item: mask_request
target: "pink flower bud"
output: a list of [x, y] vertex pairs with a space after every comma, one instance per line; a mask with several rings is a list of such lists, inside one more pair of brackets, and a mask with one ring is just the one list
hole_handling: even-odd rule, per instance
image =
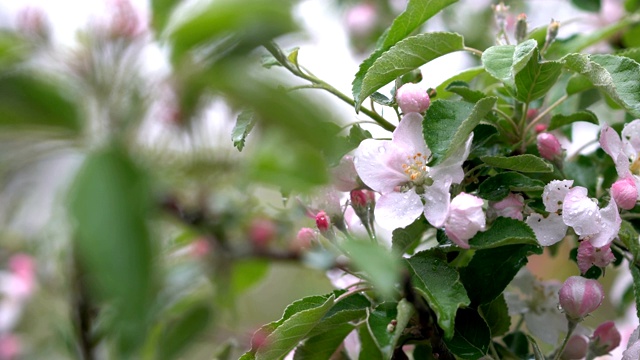
[[522, 213], [524, 205], [524, 200], [522, 196], [514, 193], [510, 193], [507, 197], [502, 200], [498, 202], [489, 202], [489, 209], [492, 216], [497, 217], [506, 217], [518, 220], [523, 220], [523, 215]]
[[319, 231], [323, 234], [325, 234], [330, 228], [331, 224], [329, 216], [323, 211], [321, 211], [317, 213], [315, 217], [316, 225]]
[[33, 292], [36, 286], [35, 271], [35, 266], [33, 258], [31, 256], [24, 254], [16, 254], [11, 257], [9, 261], [8, 267], [13, 275], [15, 275], [15, 280], [12, 284], [11, 294], [17, 298], [25, 300], [29, 298]]
[[557, 157], [562, 155], [562, 149], [560, 144], [557, 138], [553, 134], [549, 133], [540, 133], [537, 137], [537, 147], [539, 152], [542, 157], [548, 160], [553, 160]]
[[259, 248], [263, 248], [267, 246], [276, 236], [277, 232], [277, 226], [272, 220], [263, 218], [257, 218], [252, 221], [249, 230], [249, 237], [254, 246]]
[[375, 5], [369, 2], [364, 2], [355, 6], [348, 10], [345, 21], [349, 33], [355, 36], [366, 36], [375, 29], [377, 21], [377, 11]]
[[610, 243], [600, 248], [595, 248], [590, 242], [585, 240], [586, 241], [581, 241], [578, 249], [577, 260], [578, 266], [582, 274], [586, 273], [590, 267], [594, 265], [603, 268], [615, 260], [615, 257], [610, 248]]
[[310, 248], [311, 246], [317, 239], [316, 231], [308, 227], [304, 227], [299, 230], [295, 239], [291, 245], [291, 249], [295, 251], [299, 251]]
[[363, 190], [352, 190], [350, 193], [351, 205], [355, 208], [365, 208], [367, 205], [368, 200], [368, 196], [365, 194]]
[[573, 321], [580, 321], [586, 316], [598, 308], [601, 304], [604, 298], [604, 291], [602, 286], [597, 280], [589, 279], [578, 276], [570, 276], [564, 283], [559, 292], [559, 299], [560, 305], [568, 318]]
[[598, 326], [594, 332], [592, 338], [591, 350], [596, 356], [605, 355], [619, 346], [621, 341], [621, 335], [615, 326], [615, 323], [612, 321], [606, 321]]
[[396, 96], [396, 100], [403, 114], [406, 114], [414, 112], [418, 113], [422, 113], [426, 111], [430, 105], [430, 99], [427, 90], [421, 84], [406, 83], [397, 90]]
[[192, 255], [196, 258], [203, 258], [207, 256], [211, 251], [211, 245], [209, 241], [204, 237], [200, 237], [191, 243], [190, 251]]
[[638, 196], [638, 193], [635, 182], [631, 176], [627, 176], [618, 180], [612, 185], [611, 190], [611, 194], [617, 205], [622, 209], [629, 210], [635, 207]]
[[537, 124], [534, 129], [535, 129], [535, 132], [539, 134], [547, 130], [548, 126], [549, 125], [543, 124]]
[[4, 360], [17, 359], [20, 354], [22, 346], [20, 340], [16, 335], [10, 334], [4, 334], [0, 336], [0, 359]]
[[482, 208], [484, 202], [481, 198], [462, 192], [454, 198], [451, 202], [448, 215], [444, 225], [446, 236], [463, 249], [469, 249], [468, 240], [472, 238], [478, 231], [484, 231], [486, 223], [485, 215]]
[[564, 350], [562, 354], [561, 359], [566, 360], [575, 360], [582, 359], [586, 356], [588, 348], [588, 338], [584, 335], [573, 335], [568, 341]]

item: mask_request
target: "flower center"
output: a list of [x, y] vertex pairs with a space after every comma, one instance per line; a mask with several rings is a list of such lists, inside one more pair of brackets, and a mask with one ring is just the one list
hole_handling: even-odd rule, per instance
[[430, 169], [426, 166], [427, 160], [427, 156], [419, 152], [412, 156], [407, 156], [406, 162], [402, 164], [402, 168], [404, 172], [409, 178], [413, 185], [424, 185], [425, 181], [428, 177], [428, 169]]
[[635, 175], [640, 175], [640, 156], [637, 156], [635, 160], [630, 164], [629, 168], [632, 174]]

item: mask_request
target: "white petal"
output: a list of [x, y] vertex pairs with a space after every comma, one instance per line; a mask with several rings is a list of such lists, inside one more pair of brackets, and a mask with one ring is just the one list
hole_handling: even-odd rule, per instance
[[412, 223], [423, 212], [423, 205], [420, 198], [413, 189], [404, 193], [394, 192], [382, 195], [377, 201], [374, 213], [376, 221], [381, 227], [389, 230], [393, 230], [399, 228], [403, 228]]
[[392, 140], [393, 144], [398, 148], [402, 148], [406, 152], [413, 155], [419, 152], [428, 157], [430, 156], [430, 152], [427, 147], [424, 139], [422, 122], [424, 117], [418, 113], [409, 113], [404, 116], [393, 133]]
[[542, 199], [545, 206], [545, 210], [552, 213], [557, 211], [562, 208], [562, 203], [566, 195], [570, 189], [573, 184], [573, 180], [553, 180], [546, 185], [543, 192]]
[[636, 155], [640, 150], [640, 120], [635, 120], [624, 126], [622, 133], [622, 141], [624, 145], [632, 147], [629, 149], [625, 149], [628, 155]]
[[533, 212], [526, 220], [527, 225], [531, 227], [534, 232], [539, 243], [543, 246], [550, 246], [562, 240], [566, 234], [567, 228], [561, 216], [555, 213], [550, 213], [547, 218], [543, 218], [542, 215]]
[[451, 183], [460, 183], [464, 178], [464, 173], [462, 169], [462, 164], [467, 158], [469, 154], [473, 138], [473, 132], [467, 140], [464, 147], [458, 148], [455, 153], [454, 153], [443, 162], [435, 166], [430, 169], [430, 175], [433, 179], [444, 177], [448, 177], [451, 179]]
[[404, 153], [398, 151], [390, 141], [384, 141], [371, 139], [367, 139], [361, 142], [355, 153], [354, 164], [357, 172], [363, 182], [372, 189], [384, 194], [392, 192], [396, 186], [400, 185], [408, 181], [408, 177], [402, 170], [401, 166], [406, 157]]
[[424, 208], [424, 213], [426, 218], [430, 224], [437, 228], [443, 227], [448, 214], [448, 211], [450, 203], [450, 199], [449, 188], [451, 184], [450, 179], [446, 179], [443, 181], [437, 181], [430, 186], [425, 188], [424, 194], [422, 195], [425, 201]]
[[607, 206], [600, 210], [601, 221], [600, 222], [600, 231], [596, 234], [592, 236], [589, 236], [589, 240], [594, 247], [600, 248], [610, 243], [617, 235], [621, 226], [621, 219], [615, 201], [611, 200]]
[[456, 196], [451, 202], [447, 218], [445, 222], [445, 232], [450, 239], [459, 246], [468, 250], [469, 246], [468, 241], [479, 231], [484, 231], [486, 223], [485, 215], [482, 209], [484, 203], [483, 200], [477, 197], [463, 192]]
[[573, 227], [574, 231], [580, 236], [586, 236], [597, 233], [601, 230], [600, 226], [601, 220], [600, 210], [595, 202], [587, 196], [587, 189], [583, 187], [576, 187], [571, 189], [565, 198], [563, 205], [563, 220], [566, 225]]
[[622, 151], [622, 142], [620, 137], [614, 129], [609, 126], [610, 125], [605, 124], [602, 128], [600, 132], [600, 136], [599, 141], [602, 148], [611, 158], [615, 161], [618, 156]]

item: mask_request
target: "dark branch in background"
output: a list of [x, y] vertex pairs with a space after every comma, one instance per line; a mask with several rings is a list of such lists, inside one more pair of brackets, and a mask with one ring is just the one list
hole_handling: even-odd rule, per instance
[[74, 256], [73, 277], [73, 285], [71, 314], [75, 328], [80, 355], [80, 359], [87, 360], [92, 360], [96, 359], [94, 352], [96, 344], [96, 340], [92, 333], [93, 321], [97, 313], [97, 310], [92, 303], [84, 274], [87, 272], [82, 271], [82, 266], [78, 260]]
[[413, 305], [419, 317], [419, 321], [421, 328], [421, 333], [424, 338], [429, 340], [434, 357], [440, 360], [455, 360], [455, 356], [449, 351], [442, 339], [443, 331], [437, 324], [436, 314], [424, 301], [420, 295], [416, 293], [411, 283], [411, 276], [406, 272], [403, 277], [403, 287], [406, 300]]

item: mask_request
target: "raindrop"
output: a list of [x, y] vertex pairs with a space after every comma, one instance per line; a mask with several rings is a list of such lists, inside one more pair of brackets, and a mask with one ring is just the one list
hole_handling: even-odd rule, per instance
[[381, 153], [386, 153], [386, 148], [384, 146], [380, 146], [378, 149], [378, 152]]

